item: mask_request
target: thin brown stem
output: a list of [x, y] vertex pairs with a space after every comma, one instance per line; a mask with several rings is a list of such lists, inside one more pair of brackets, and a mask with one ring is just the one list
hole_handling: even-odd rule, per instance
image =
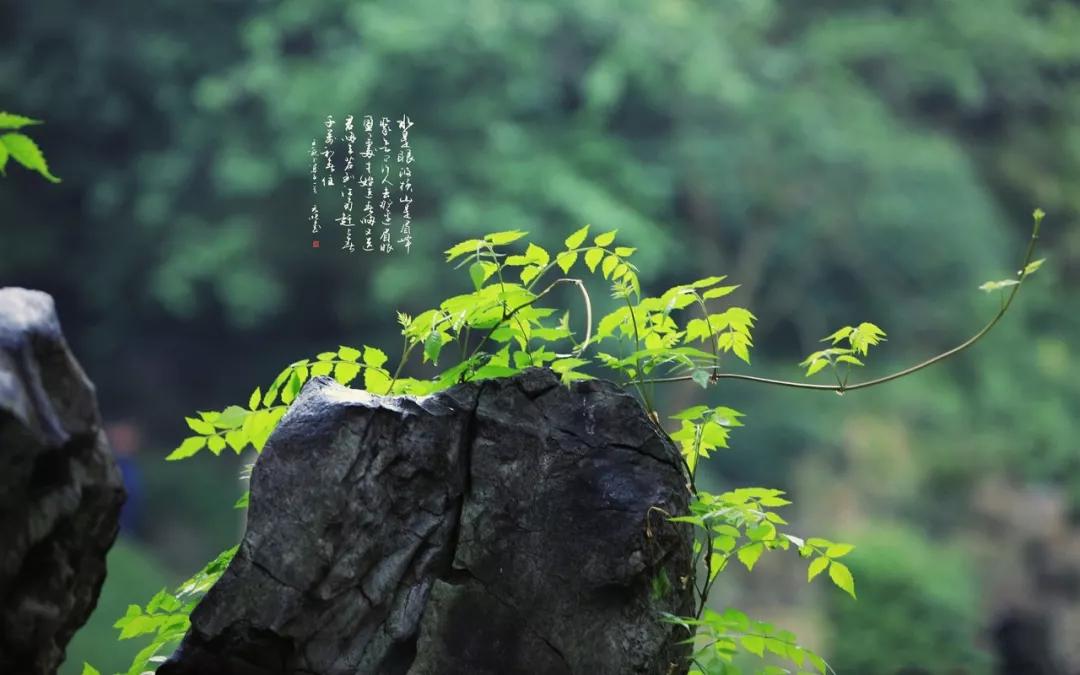
[[[774, 379], [736, 373], [721, 373], [713, 369], [709, 380], [734, 379], [793, 388], [836, 392], [842, 394], [846, 392], [872, 387], [905, 377], [944, 360], [961, 352], [974, 345], [992, 329], [1007, 312], [1027, 276], [1026, 269], [1031, 262], [1038, 236], [1040, 220], [1037, 220], [1022, 264], [1018, 273], [1018, 283], [1012, 286], [1012, 290], [998, 311], [984, 327], [959, 345], [912, 366], [885, 376], [849, 385], [842, 383], [835, 385], [825, 385]], [[650, 379], [645, 381], [637, 380], [638, 384], [645, 382], [676, 382], [693, 380], [691, 375]]]

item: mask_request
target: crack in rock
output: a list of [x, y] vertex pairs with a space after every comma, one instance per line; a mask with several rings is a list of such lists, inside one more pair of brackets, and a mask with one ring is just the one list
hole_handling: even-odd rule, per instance
[[591, 380], [564, 387], [548, 369], [530, 369], [512, 377], [460, 385], [425, 398], [379, 397], [346, 389], [327, 377], [309, 381], [266, 445], [252, 475], [250, 512], [241, 552], [192, 615], [192, 626], [178, 652], [157, 671], [163, 675], [274, 675], [304, 672], [313, 675], [667, 675], [685, 672], [686, 649], [675, 627], [657, 621], [658, 611], [687, 614], [694, 606], [690, 588], [675, 589], [665, 598], [652, 597], [651, 580], [662, 568], [671, 579], [692, 574], [690, 530], [682, 524], [645, 531], [649, 507], [685, 513], [688, 497], [676, 447], [646, 417], [639, 403], [612, 383]]

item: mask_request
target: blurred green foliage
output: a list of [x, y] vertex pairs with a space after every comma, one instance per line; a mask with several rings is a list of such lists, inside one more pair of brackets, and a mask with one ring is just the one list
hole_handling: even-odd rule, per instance
[[972, 573], [972, 564], [961, 551], [928, 540], [917, 530], [884, 524], [878, 529], [861, 537], [859, 546], [847, 559], [856, 577], [871, 582], [863, 585], [860, 603], [838, 602], [830, 597], [827, 604], [834, 638], [831, 665], [838, 673], [894, 673], [907, 668], [913, 672], [982, 674], [992, 672], [989, 656], [977, 648], [980, 606], [979, 581]]
[[117, 632], [112, 624], [125, 613], [130, 604], [141, 604], [163, 588], [173, 586], [180, 577], [164, 567], [159, 559], [145, 548], [122, 537], [109, 552], [107, 560], [108, 575], [99, 597], [97, 607], [86, 625], [77, 632], [67, 648], [68, 657], [59, 670], [60, 675], [77, 675], [82, 672], [83, 661], [90, 662], [102, 672], [125, 672], [140, 645], [130, 642], [117, 642]]
[[[916, 468], [909, 491], [889, 498], [889, 514], [941, 539], [956, 535], [971, 521], [966, 494], [980, 475], [999, 473], [1066, 488], [1079, 506], [1080, 315], [1074, 311], [1080, 274], [1080, 42], [1080, 7], [1067, 0], [953, 0], [949, 2], [724, 0], [720, 2], [579, 0], [543, 3], [321, 2], [187, 4], [161, 1], [88, 7], [70, 0], [15, 0], [0, 5], [0, 81], [17, 83], [2, 104], [48, 123], [33, 134], [65, 182], [55, 186], [21, 171], [0, 182], [0, 282], [39, 287], [56, 295], [69, 339], [98, 386], [106, 416], [132, 416], [149, 429], [155, 450], [172, 449], [183, 434], [178, 415], [202, 405], [226, 405], [297, 357], [343, 343], [394, 344], [388, 309], [414, 312], [447, 293], [436, 255], [451, 242], [491, 230], [521, 228], [550, 245], [572, 227], [619, 228], [652, 286], [721, 271], [743, 285], [732, 298], [759, 316], [755, 371], [797, 377], [796, 363], [836, 326], [865, 319], [889, 330], [878, 365], [906, 365], [961, 340], [997, 307], [975, 287], [1010, 270], [1036, 204], [1048, 211], [1043, 247], [1051, 259], [1010, 318], [968, 357], [883, 390], [827, 398], [731, 383], [714, 402], [743, 409], [749, 422], [737, 445], [753, 451], [717, 460], [713, 483], [786, 485], [776, 471], [809, 451], [841, 468], [846, 460], [837, 420], [865, 414], [906, 429]], [[415, 156], [414, 252], [407, 258], [365, 258], [307, 248], [307, 148], [329, 114], [410, 115]], [[191, 512], [231, 482], [233, 468], [205, 468], [219, 478], [190, 481], [184, 508]], [[883, 632], [878, 653], [910, 654], [907, 643]], [[221, 550], [189, 534], [196, 560]], [[860, 596], [873, 596], [873, 569], [860, 574]], [[987, 629], [985, 617], [964, 614], [969, 634]], [[794, 495], [800, 505], [828, 496], [827, 484], [814, 495]], [[667, 395], [682, 401], [688, 390], [673, 387]]]

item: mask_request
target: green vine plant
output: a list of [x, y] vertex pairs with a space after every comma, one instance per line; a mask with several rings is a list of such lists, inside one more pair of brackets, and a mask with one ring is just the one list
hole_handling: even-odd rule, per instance
[[35, 141], [20, 130], [28, 126], [42, 124], [42, 122], [28, 117], [0, 111], [0, 175], [6, 176], [6, 169], [9, 159], [13, 159], [27, 169], [38, 173], [51, 182], [59, 184], [60, 180], [50, 172], [44, 155]]
[[[731, 359], [749, 364], [755, 314], [726, 300], [737, 288], [718, 275], [679, 285], [643, 298], [631, 247], [615, 244], [615, 230], [590, 237], [588, 224], [572, 233], [554, 255], [535, 243], [524, 243], [525, 231], [504, 231], [461, 242], [446, 251], [446, 262], [466, 270], [473, 288], [414, 316], [397, 313], [403, 342], [395, 365], [378, 346], [343, 346], [288, 364], [266, 388], [255, 388], [245, 406], [233, 405], [219, 411], [201, 411], [185, 419], [192, 433], [166, 458], [172, 462], [208, 452], [260, 450], [307, 380], [320, 375], [380, 395], [427, 395], [463, 382], [513, 375], [528, 367], [550, 367], [565, 384], [605, 374], [633, 388], [652, 421], [663, 430], [662, 418], [653, 405], [655, 384], [691, 380], [706, 389], [727, 378], [841, 394], [899, 379], [967, 349], [983, 337], [1006, 313], [1023, 283], [1044, 261], [1031, 261], [1044, 213], [1036, 209], [1031, 240], [1016, 276], [982, 285], [982, 290], [1000, 293], [999, 309], [986, 326], [960, 345], [902, 371], [850, 384], [851, 369], [863, 367], [870, 349], [885, 341], [885, 331], [869, 322], [843, 327], [823, 339], [828, 346], [802, 361], [807, 378], [830, 372], [834, 383], [779, 380], [723, 370]], [[674, 583], [692, 584], [697, 606], [691, 617], [659, 612], [658, 619], [684, 628], [691, 653], [687, 666], [691, 675], [739, 674], [735, 659], [753, 657], [763, 674], [833, 672], [826, 662], [789, 633], [731, 608], [718, 612], [708, 606], [716, 579], [733, 561], [751, 571], [766, 551], [791, 551], [806, 561], [808, 582], [822, 574], [854, 599], [856, 582], [842, 559], [855, 548], [850, 544], [794, 534], [777, 510], [790, 504], [781, 490], [750, 486], [713, 495], [697, 487], [696, 478], [701, 461], [728, 447], [731, 432], [742, 425], [740, 412], [725, 406], [696, 405], [668, 416], [673, 423], [670, 436], [682, 452], [691, 499], [688, 513], [672, 514], [651, 508], [645, 528], [651, 538], [654, 517], [692, 526], [695, 571], [692, 579], [671, 580], [660, 574], [651, 582], [655, 600], [663, 599]], [[235, 552], [235, 547], [223, 553], [172, 594], [162, 589], [144, 608], [133, 604], [116, 623], [121, 639], [151, 638], [126, 673], [139, 675], [161, 660], [189, 628], [189, 612], [224, 571]], [[618, 308], [594, 321], [591, 297], [582, 275], [609, 283]], [[569, 285], [581, 293], [582, 323], [550, 303], [554, 289]], [[437, 372], [430, 378], [403, 377], [405, 365], [417, 359]], [[238, 509], [247, 506], [247, 493], [237, 503]], [[85, 674], [97, 673], [87, 664]]]

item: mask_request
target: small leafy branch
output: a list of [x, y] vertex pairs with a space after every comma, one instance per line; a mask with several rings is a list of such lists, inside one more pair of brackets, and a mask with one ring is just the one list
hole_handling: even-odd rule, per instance
[[[766, 378], [721, 370], [729, 356], [749, 365], [755, 316], [747, 309], [726, 303], [738, 285], [723, 285], [725, 276], [713, 276], [673, 287], [656, 296], [642, 296], [632, 247], [615, 245], [615, 231], [600, 233], [588, 241], [589, 225], [572, 233], [555, 255], [533, 242], [516, 252], [506, 249], [527, 235], [515, 229], [461, 242], [446, 251], [446, 261], [466, 270], [474, 290], [447, 299], [414, 317], [398, 312], [402, 343], [397, 364], [390, 369], [388, 354], [374, 346], [340, 347], [288, 365], [265, 389], [255, 388], [245, 406], [235, 405], [185, 418], [192, 433], [166, 458], [171, 461], [188, 458], [206, 449], [218, 455], [227, 447], [238, 453], [250, 446], [259, 452], [307, 379], [322, 375], [379, 395], [428, 395], [462, 382], [508, 376], [535, 365], [552, 369], [565, 384], [595, 376], [585, 368], [613, 375], [635, 390], [651, 419], [661, 428], [661, 418], [653, 403], [655, 384], [690, 380], [706, 388], [724, 379], [740, 379], [783, 386], [842, 393], [896, 380], [965, 350], [984, 336], [1004, 316], [1025, 279], [1043, 263], [1031, 260], [1044, 214], [1036, 210], [1031, 242], [1016, 278], [982, 285], [983, 290], [1002, 292], [999, 310], [987, 325], [964, 343], [904, 370], [871, 380], [848, 384], [851, 367], [862, 367], [871, 347], [885, 341], [885, 331], [869, 322], [845, 326], [822, 340], [830, 345], [803, 360], [808, 378], [829, 368], [837, 383], [828, 385]], [[695, 486], [700, 461], [728, 445], [731, 430], [742, 425], [742, 413], [725, 406], [696, 405], [669, 416], [679, 424], [669, 437], [679, 445], [691, 498], [688, 514], [670, 514], [651, 508], [645, 522], [646, 536], [652, 537], [653, 516], [693, 527], [695, 576], [676, 583], [692, 584], [697, 600], [694, 616], [660, 615], [662, 620], [683, 628], [692, 647], [691, 675], [711, 675], [734, 672], [732, 662], [740, 652], [761, 659], [762, 673], [831, 672], [824, 660], [798, 643], [794, 635], [730, 609], [718, 614], [707, 606], [715, 580], [733, 559], [751, 571], [765, 551], [793, 551], [808, 562], [808, 582], [826, 571], [831, 582], [854, 598], [855, 580], [842, 560], [854, 546], [816, 537], [805, 538], [784, 530], [789, 523], [774, 510], [791, 504], [780, 490], [751, 486], [713, 495]], [[234, 550], [226, 551], [174, 595], [159, 593], [145, 609], [132, 607], [118, 625], [122, 639], [152, 634], [152, 643], [143, 650], [127, 673], [136, 674], [184, 634], [190, 609], [224, 570]], [[609, 283], [617, 308], [593, 322], [593, 302], [584, 279], [570, 275], [576, 270]], [[566, 285], [580, 291], [583, 322], [572, 322], [570, 311], [547, 305], [555, 288]], [[662, 604], [673, 582], [660, 574], [653, 581], [654, 598]], [[418, 353], [419, 367], [435, 370], [430, 377], [405, 377], [402, 372]], [[456, 362], [440, 371], [438, 365], [452, 348]], [[236, 506], [247, 506], [246, 493]]]
[[6, 175], [6, 166], [10, 157], [29, 170], [37, 172], [51, 182], [56, 183], [62, 182], [50, 172], [45, 157], [35, 141], [25, 134], [18, 131], [25, 127], [43, 123], [28, 117], [0, 111], [0, 175]]

